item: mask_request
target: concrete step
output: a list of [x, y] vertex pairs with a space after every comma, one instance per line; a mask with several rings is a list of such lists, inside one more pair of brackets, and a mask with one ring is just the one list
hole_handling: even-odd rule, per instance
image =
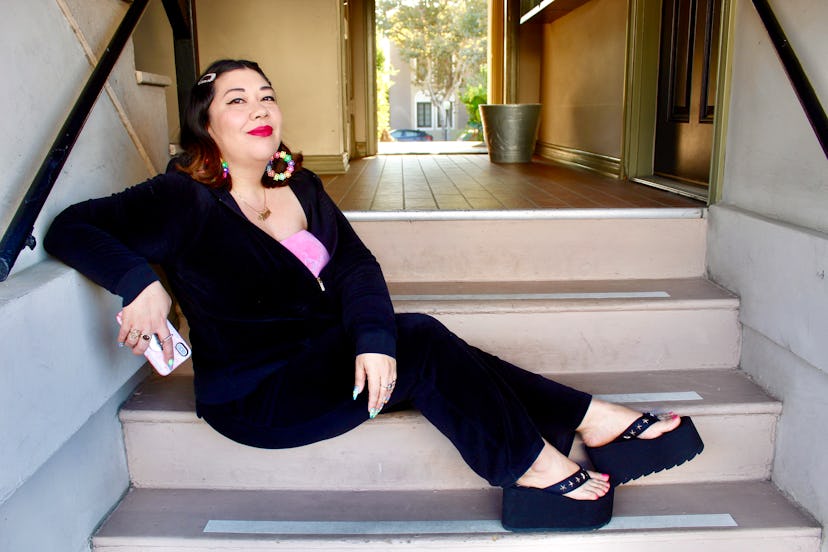
[[[389, 282], [389, 288], [397, 312], [422, 312], [432, 314], [465, 340], [526, 369], [541, 373], [556, 372], [660, 370], [730, 368], [738, 364], [741, 348], [738, 297], [702, 277], [682, 279], [581, 281], [573, 282], [537, 281], [513, 282]], [[193, 375], [188, 364], [177, 369], [175, 375]]]
[[[487, 483], [469, 469], [449, 441], [416, 411], [385, 413], [342, 436], [296, 449], [268, 450], [246, 447], [223, 437], [195, 416], [191, 378], [150, 378], [121, 409], [130, 474], [135, 487], [162, 488], [344, 490], [486, 489]], [[673, 411], [692, 416], [706, 444], [703, 454], [683, 466], [636, 481], [636, 485], [710, 481], [737, 481], [769, 478], [777, 420], [781, 406], [737, 369], [715, 370], [563, 374], [552, 376], [563, 382], [618, 402], [631, 404], [642, 410]], [[580, 463], [588, 463], [582, 446], [578, 441], [571, 456]]]
[[543, 372], [726, 368], [736, 366], [739, 362], [741, 329], [738, 318], [739, 298], [704, 278], [680, 279], [579, 281], [575, 282], [536, 281], [516, 282], [390, 282], [389, 287], [397, 312], [422, 312], [432, 314], [465, 340], [526, 369]]
[[611, 552], [733, 552], [818, 552], [821, 528], [789, 502], [769, 482], [694, 484], [618, 488], [613, 519], [608, 526], [592, 533], [506, 533], [500, 525], [500, 490], [494, 489], [471, 491], [228, 491], [133, 489], [92, 539], [94, 552], [200, 552], [264, 550], [273, 551], [352, 551], [356, 550], [459, 551], [481, 550]]
[[347, 214], [357, 232], [379, 260], [388, 281], [504, 281], [638, 279], [699, 277], [704, 274], [707, 230], [706, 209], [644, 209], [578, 210], [541, 211], [354, 213]]

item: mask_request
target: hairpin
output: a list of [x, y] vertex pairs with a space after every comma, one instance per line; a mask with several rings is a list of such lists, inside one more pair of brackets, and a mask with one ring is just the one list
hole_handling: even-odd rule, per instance
[[212, 82], [216, 79], [217, 76], [216, 73], [208, 73], [204, 75], [198, 80], [197, 85], [200, 85]]

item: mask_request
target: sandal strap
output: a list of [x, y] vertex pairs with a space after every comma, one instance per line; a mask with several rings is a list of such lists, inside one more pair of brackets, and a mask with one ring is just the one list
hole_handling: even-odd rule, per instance
[[562, 495], [570, 492], [578, 488], [588, 481], [591, 477], [585, 469], [581, 468], [571, 476], [544, 489], [546, 491], [555, 494]]
[[653, 424], [659, 421], [659, 418], [654, 414], [647, 412], [642, 415], [627, 428], [615, 441], [624, 441], [636, 438]]

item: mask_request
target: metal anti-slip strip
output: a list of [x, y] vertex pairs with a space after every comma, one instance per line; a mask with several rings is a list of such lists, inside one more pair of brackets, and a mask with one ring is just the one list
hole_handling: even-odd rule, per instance
[[642, 393], [610, 394], [595, 394], [594, 397], [608, 402], [619, 403], [640, 403], [694, 401], [703, 400], [703, 397], [694, 391], [682, 391], [680, 392], [664, 392]]
[[706, 217], [706, 208], [637, 208], [619, 209], [599, 208], [597, 209], [548, 209], [526, 210], [478, 210], [456, 211], [450, 210], [406, 211], [347, 211], [345, 215], [349, 221], [442, 221], [465, 220], [585, 220], [608, 219], [698, 219]]
[[[400, 535], [423, 534], [467, 534], [506, 533], [499, 520], [439, 520], [417, 521], [279, 521], [257, 520], [209, 520], [203, 530], [204, 533], [248, 534], [309, 535]], [[699, 514], [636, 516], [615, 516], [602, 530], [682, 529], [687, 528], [722, 527], [734, 527], [738, 525], [731, 515], [726, 514]]]
[[465, 301], [474, 300], [555, 300], [578, 299], [620, 299], [643, 298], [670, 298], [669, 293], [662, 291], [654, 291], [650, 292], [590, 292], [568, 293], [545, 293], [481, 294], [391, 294], [392, 301], [456, 301], [461, 300]]

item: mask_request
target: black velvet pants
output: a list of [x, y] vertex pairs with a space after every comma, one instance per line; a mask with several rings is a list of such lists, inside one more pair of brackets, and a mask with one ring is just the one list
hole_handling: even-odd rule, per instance
[[[524, 474], [539, 454], [545, 439], [564, 454], [568, 453], [591, 399], [589, 395], [519, 368], [466, 343], [429, 315], [398, 314], [397, 382], [390, 401], [382, 412], [413, 406], [454, 444], [470, 467], [493, 486], [509, 486]], [[300, 446], [340, 435], [367, 421], [367, 388], [356, 400], [352, 399], [354, 380], [354, 352], [343, 330], [335, 329], [322, 335], [314, 347], [271, 376], [247, 397], [221, 405], [198, 404], [198, 412], [215, 430], [235, 441], [260, 448], [286, 448]]]

